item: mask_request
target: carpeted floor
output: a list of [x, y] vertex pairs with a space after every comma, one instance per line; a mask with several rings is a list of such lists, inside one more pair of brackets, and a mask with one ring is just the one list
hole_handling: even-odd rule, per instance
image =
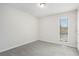
[[19, 47], [13, 49], [0, 53], [0, 56], [78, 56], [78, 52], [76, 48], [69, 47], [56, 44], [52, 43], [50, 43], [38, 40], [38, 41], [33, 42]]

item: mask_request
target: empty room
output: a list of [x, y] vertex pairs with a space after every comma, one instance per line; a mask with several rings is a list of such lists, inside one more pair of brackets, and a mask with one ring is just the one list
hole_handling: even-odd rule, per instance
[[79, 56], [79, 3], [0, 3], [0, 56]]

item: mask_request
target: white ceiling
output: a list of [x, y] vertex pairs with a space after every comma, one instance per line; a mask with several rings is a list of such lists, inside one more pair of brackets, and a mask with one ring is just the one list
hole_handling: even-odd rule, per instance
[[78, 3], [46, 3], [46, 6], [43, 8], [39, 7], [39, 4], [38, 6], [39, 3], [15, 3], [11, 4], [11, 3], [7, 5], [9, 5], [13, 7], [21, 10], [25, 12], [27, 12], [33, 15], [33, 16], [40, 17], [44, 17], [45, 16], [54, 14], [63, 12], [67, 12], [68, 11], [77, 9], [79, 5]]

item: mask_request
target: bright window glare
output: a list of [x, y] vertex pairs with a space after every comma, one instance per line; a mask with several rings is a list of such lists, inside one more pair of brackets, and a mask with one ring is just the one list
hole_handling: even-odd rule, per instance
[[60, 26], [63, 27], [67, 27], [68, 25], [68, 20], [66, 16], [62, 16], [61, 18], [60, 16]]

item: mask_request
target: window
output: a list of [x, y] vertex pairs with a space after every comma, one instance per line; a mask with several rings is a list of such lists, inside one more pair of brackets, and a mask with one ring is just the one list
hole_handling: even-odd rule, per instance
[[68, 36], [68, 17], [66, 16], [61, 16], [60, 18], [59, 16], [60, 24], [60, 37], [61, 41], [63, 41], [67, 42]]

